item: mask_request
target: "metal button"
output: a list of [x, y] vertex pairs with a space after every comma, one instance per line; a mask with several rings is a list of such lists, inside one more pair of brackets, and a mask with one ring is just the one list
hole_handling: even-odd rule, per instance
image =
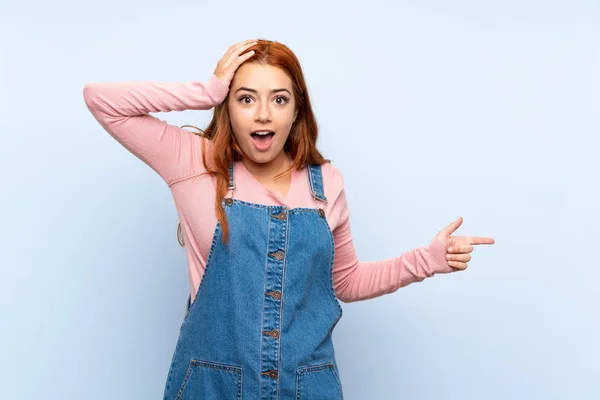
[[325, 217], [325, 213], [323, 209], [318, 209], [318, 213], [321, 217]]
[[268, 371], [262, 372], [263, 375], [267, 375], [272, 379], [276, 379], [278, 377], [278, 373], [277, 370], [272, 370]]
[[279, 332], [275, 329], [271, 330], [273, 331], [265, 331], [262, 333], [270, 336], [274, 339], [277, 339], [279, 336]]
[[275, 253], [270, 254], [273, 256], [279, 261], [283, 260], [284, 256], [284, 252], [282, 251], [278, 251]]
[[276, 299], [280, 299], [282, 297], [282, 293], [278, 290], [274, 290], [276, 291], [272, 292], [272, 297]]
[[280, 221], [284, 221], [287, 217], [286, 213], [283, 211], [277, 214], [272, 214], [272, 217], [279, 219]]
[[225, 200], [225, 204], [229, 206], [233, 204], [233, 199], [231, 198], [226, 198]]

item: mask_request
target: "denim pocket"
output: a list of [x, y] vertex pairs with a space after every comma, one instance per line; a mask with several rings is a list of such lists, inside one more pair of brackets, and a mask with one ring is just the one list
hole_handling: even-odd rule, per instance
[[297, 370], [296, 379], [296, 400], [343, 400], [343, 394], [341, 384], [338, 376], [332, 363], [326, 363], [324, 364], [302, 367]]
[[242, 367], [211, 362], [195, 360], [191, 360], [185, 377], [177, 394], [176, 400], [195, 400], [200, 399], [213, 400], [240, 400], [242, 397]]

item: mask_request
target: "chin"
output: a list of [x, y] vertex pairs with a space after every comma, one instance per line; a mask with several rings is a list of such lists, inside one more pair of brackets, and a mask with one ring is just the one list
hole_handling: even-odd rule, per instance
[[251, 154], [248, 158], [252, 161], [256, 163], [263, 164], [269, 163], [270, 162], [276, 158], [276, 154], [273, 154], [267, 153], [265, 154]]
[[266, 152], [260, 152], [253, 148], [248, 152], [246, 152], [246, 157], [252, 161], [259, 164], [265, 164], [270, 162], [274, 160], [283, 150], [283, 148], [278, 150], [272, 149]]

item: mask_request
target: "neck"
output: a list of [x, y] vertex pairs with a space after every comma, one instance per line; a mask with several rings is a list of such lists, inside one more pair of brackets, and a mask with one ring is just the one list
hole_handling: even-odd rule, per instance
[[[282, 150], [276, 158], [267, 163], [257, 163], [246, 157], [242, 157], [242, 161], [247, 170], [260, 182], [271, 181], [275, 180], [275, 176], [287, 170], [293, 163], [286, 152]], [[281, 179], [285, 178], [285, 176], [278, 178]]]

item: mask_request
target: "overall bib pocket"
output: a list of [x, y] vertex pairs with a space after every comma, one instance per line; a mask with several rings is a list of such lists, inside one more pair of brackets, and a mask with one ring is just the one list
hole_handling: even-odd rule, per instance
[[223, 364], [219, 363], [196, 360], [191, 360], [185, 377], [177, 394], [176, 400], [195, 400], [200, 399], [213, 400], [238, 400], [242, 399], [242, 368], [237, 366]]
[[318, 365], [301, 367], [297, 370], [296, 377], [296, 400], [343, 400], [343, 395], [340, 381], [332, 363], [326, 363]]

